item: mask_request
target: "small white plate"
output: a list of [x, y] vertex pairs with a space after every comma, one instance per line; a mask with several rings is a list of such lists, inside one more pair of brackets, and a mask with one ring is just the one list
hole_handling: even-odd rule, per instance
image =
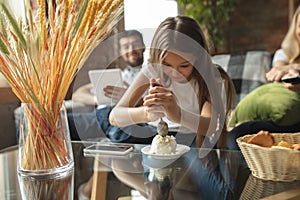
[[142, 153], [151, 157], [151, 158], [163, 160], [167, 160], [174, 159], [178, 158], [189, 151], [190, 151], [190, 147], [185, 145], [179, 144], [177, 144], [176, 150], [174, 154], [156, 154], [150, 153], [150, 149], [151, 145], [149, 145], [145, 147], [144, 146], [141, 150]]

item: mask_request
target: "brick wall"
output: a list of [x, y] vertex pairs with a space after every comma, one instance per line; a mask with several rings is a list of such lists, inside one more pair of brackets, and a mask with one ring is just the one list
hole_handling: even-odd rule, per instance
[[[230, 20], [224, 30], [225, 42], [222, 47], [218, 47], [217, 53], [223, 53], [227, 52], [234, 53], [242, 53], [251, 50], [265, 50], [273, 52], [280, 47], [281, 42], [287, 31], [289, 26], [289, 6], [292, 1], [284, 0], [245, 0], [237, 0], [236, 8], [231, 15]], [[293, 0], [295, 9], [300, 4], [300, 0]]]

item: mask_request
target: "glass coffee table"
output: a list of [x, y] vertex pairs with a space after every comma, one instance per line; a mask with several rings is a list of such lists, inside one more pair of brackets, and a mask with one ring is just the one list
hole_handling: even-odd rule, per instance
[[135, 144], [133, 151], [125, 155], [105, 155], [101, 154], [93, 155], [84, 155], [83, 149], [88, 146], [96, 142], [87, 141], [73, 141], [72, 143], [74, 158], [74, 170], [70, 172], [63, 174], [56, 178], [46, 179], [37, 179], [19, 176], [17, 172], [17, 145], [0, 151], [0, 200], [29, 199], [83, 199], [81, 194], [82, 188], [88, 184], [90, 185], [90, 193], [91, 199], [120, 199], [135, 199], [132, 195], [132, 191], [137, 191], [146, 199], [184, 199], [188, 200], [193, 199], [234, 199], [288, 199], [286, 198], [295, 199], [300, 198], [300, 181], [286, 182], [277, 182], [258, 179], [252, 176], [240, 151], [234, 151], [201, 149], [191, 148], [190, 151], [177, 158], [170, 159], [153, 157], [142, 153], [141, 150], [147, 146]]

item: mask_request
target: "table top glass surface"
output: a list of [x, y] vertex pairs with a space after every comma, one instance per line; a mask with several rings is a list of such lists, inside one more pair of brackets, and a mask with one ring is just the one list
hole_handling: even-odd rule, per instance
[[[132, 196], [132, 191], [137, 191], [147, 199], [209, 199], [259, 199], [264, 198], [284, 192], [292, 190], [300, 190], [300, 181], [286, 182], [276, 182], [259, 179], [252, 176], [240, 151], [234, 151], [201, 149], [191, 148], [189, 152], [182, 155], [178, 158], [168, 159], [161, 159], [143, 154], [140, 150], [147, 145], [134, 145], [134, 150], [128, 154], [120, 156], [97, 154], [97, 156], [85, 155], [82, 149], [96, 142], [73, 141], [72, 144], [74, 159], [74, 170], [57, 178], [53, 178], [50, 180], [44, 180], [18, 176], [17, 170], [17, 146], [0, 151], [0, 200], [25, 199], [82, 199], [78, 191], [90, 180], [92, 197], [96, 199], [123, 199], [120, 197]], [[101, 192], [100, 196], [94, 195]]]

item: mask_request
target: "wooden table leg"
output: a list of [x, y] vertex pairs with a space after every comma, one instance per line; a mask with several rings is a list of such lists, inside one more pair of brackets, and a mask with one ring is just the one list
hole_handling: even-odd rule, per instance
[[107, 166], [100, 161], [97, 160], [97, 157], [94, 162], [94, 169], [93, 180], [91, 198], [93, 200], [105, 200], [106, 198], [107, 182], [107, 178], [108, 172], [102, 169], [107, 168]]

